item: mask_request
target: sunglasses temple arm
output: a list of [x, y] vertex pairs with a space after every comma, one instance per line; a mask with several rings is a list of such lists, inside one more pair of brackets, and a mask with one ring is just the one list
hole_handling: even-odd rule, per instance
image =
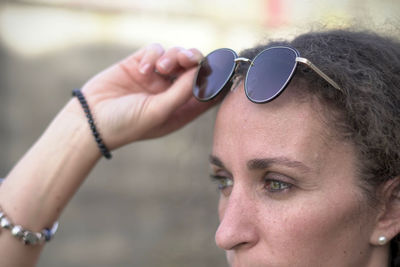
[[296, 57], [296, 62], [299, 62], [304, 64], [311, 68], [314, 71], [324, 79], [335, 88], [343, 93], [344, 93], [343, 89], [335, 82], [321, 70], [312, 63], [312, 62], [305, 58], [300, 57]]

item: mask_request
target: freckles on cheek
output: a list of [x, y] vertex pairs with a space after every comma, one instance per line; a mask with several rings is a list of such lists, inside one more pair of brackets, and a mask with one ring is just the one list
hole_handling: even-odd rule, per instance
[[264, 239], [266, 247], [266, 251], [269, 251], [269, 256], [272, 257], [277, 265], [288, 266], [288, 264], [301, 264], [301, 266], [312, 266], [313, 263], [311, 259], [318, 255], [316, 249], [320, 249], [325, 244], [322, 241], [324, 237], [329, 230], [325, 231], [324, 230], [326, 223], [315, 217], [315, 215], [308, 211], [297, 210], [297, 211], [286, 211], [277, 216], [271, 217], [265, 220], [264, 225]]
[[351, 249], [352, 240], [357, 238], [360, 233], [361, 220], [359, 204], [353, 201], [352, 205], [345, 205], [337, 203], [334, 205], [330, 205], [321, 201], [317, 204], [311, 205], [305, 205], [301, 208], [291, 208], [287, 209], [282, 217], [278, 219], [280, 223], [276, 232], [269, 233], [274, 236], [275, 244], [281, 244], [280, 249], [284, 249], [288, 255], [298, 258], [302, 258], [306, 261], [314, 259], [313, 255], [319, 255], [320, 260], [324, 258], [329, 259], [336, 252], [340, 253], [340, 251]]

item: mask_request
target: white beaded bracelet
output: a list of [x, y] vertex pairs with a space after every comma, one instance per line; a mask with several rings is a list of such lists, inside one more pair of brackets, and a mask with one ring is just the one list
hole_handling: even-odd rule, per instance
[[[58, 228], [58, 220], [53, 224], [52, 228], [46, 228], [39, 232], [33, 232], [25, 229], [19, 225], [15, 225], [6, 215], [3, 211], [0, 206], [0, 228], [10, 230], [12, 235], [23, 242], [26, 245], [32, 245], [41, 244], [47, 242], [51, 240], [55, 234]], [[3, 179], [0, 178], [0, 184], [2, 183]]]

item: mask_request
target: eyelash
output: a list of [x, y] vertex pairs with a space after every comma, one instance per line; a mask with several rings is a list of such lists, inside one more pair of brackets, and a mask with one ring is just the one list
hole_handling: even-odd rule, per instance
[[219, 191], [221, 191], [225, 189], [229, 186], [233, 186], [233, 180], [227, 177], [219, 175], [210, 175], [211, 180], [216, 183]]
[[[293, 185], [289, 183], [284, 182], [277, 179], [271, 179], [265, 178], [264, 180], [265, 186], [264, 184], [264, 189], [269, 193], [282, 193], [286, 191], [291, 189]], [[233, 186], [233, 180], [230, 178], [224, 176], [216, 175], [210, 175], [211, 179], [217, 184], [218, 188], [219, 191], [223, 191], [225, 189], [230, 186]], [[270, 188], [272, 184], [278, 186], [279, 188], [277, 189], [267, 188], [269, 184]]]
[[292, 186], [293, 185], [282, 181], [271, 179], [266, 179], [265, 182], [270, 184], [270, 187], [273, 184], [277, 185], [280, 187], [277, 189], [271, 189], [267, 190], [272, 193], [283, 192], [289, 190]]

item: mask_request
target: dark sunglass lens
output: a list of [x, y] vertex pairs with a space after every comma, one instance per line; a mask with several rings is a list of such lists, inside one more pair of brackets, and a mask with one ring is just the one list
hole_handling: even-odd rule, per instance
[[251, 101], [259, 103], [267, 102], [272, 100], [281, 93], [288, 83], [296, 67], [296, 51], [287, 47], [274, 47], [261, 52], [253, 61], [253, 62], [249, 68], [246, 80], [246, 94]]
[[204, 58], [200, 65], [196, 79], [193, 86], [193, 93], [196, 98], [203, 101], [208, 100], [212, 98], [217, 95], [227, 82], [232, 74], [234, 70], [235, 66], [235, 61], [236, 56], [235, 52], [229, 49], [219, 49], [214, 51]]

